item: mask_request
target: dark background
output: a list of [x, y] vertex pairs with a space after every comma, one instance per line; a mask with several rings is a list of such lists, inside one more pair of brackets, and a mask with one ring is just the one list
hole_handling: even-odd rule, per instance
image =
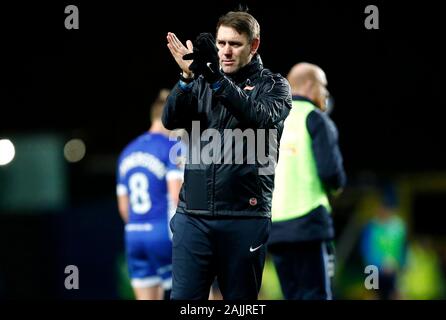
[[[261, 24], [261, 46], [259, 51], [267, 68], [285, 75], [294, 63], [307, 61], [319, 64], [327, 73], [330, 90], [336, 101], [333, 117], [338, 126], [348, 171], [362, 170], [413, 171], [444, 168], [446, 153], [440, 152], [443, 141], [441, 111], [445, 106], [440, 65], [444, 57], [439, 49], [444, 37], [441, 9], [433, 3], [371, 2], [366, 3], [306, 1], [244, 1]], [[92, 152], [117, 152], [133, 136], [148, 127], [148, 108], [160, 87], [172, 87], [177, 79], [178, 69], [167, 48], [165, 36], [168, 31], [175, 32], [181, 40], [192, 39], [201, 31], [214, 31], [216, 21], [221, 14], [236, 7], [237, 1], [163, 1], [143, 5], [136, 2], [119, 2], [79, 3], [80, 30], [64, 30], [64, 5], [24, 5], [2, 8], [4, 26], [2, 75], [7, 82], [2, 87], [1, 104], [8, 117], [1, 116], [1, 132], [45, 130], [69, 131], [80, 130], [86, 135]], [[379, 30], [365, 30], [366, 4], [377, 4], [380, 13]]]
[[[73, 1], [58, 4], [28, 3], [2, 4], [0, 14], [1, 52], [0, 74], [3, 80], [0, 86], [0, 138], [17, 135], [56, 134], [67, 138], [82, 138], [87, 145], [87, 155], [81, 162], [67, 165], [69, 201], [60, 215], [44, 212], [23, 219], [22, 212], [8, 211], [1, 214], [3, 243], [17, 236], [16, 229], [25, 233], [14, 246], [4, 245], [0, 275], [0, 295], [16, 297], [31, 295], [25, 287], [39, 288], [44, 297], [69, 296], [60, 286], [61, 268], [79, 257], [89, 271], [103, 268], [122, 246], [119, 231], [121, 226], [114, 202], [115, 178], [114, 173], [117, 156], [126, 143], [149, 127], [149, 108], [161, 87], [171, 88], [177, 82], [179, 70], [166, 46], [166, 32], [175, 32], [182, 41], [193, 39], [199, 32], [213, 32], [219, 16], [237, 7], [238, 1], [154, 1], [88, 2]], [[285, 76], [294, 63], [305, 61], [320, 65], [327, 74], [329, 90], [336, 100], [332, 117], [339, 129], [341, 148], [350, 186], [357, 185], [373, 176], [395, 177], [399, 175], [443, 172], [446, 166], [443, 111], [445, 107], [443, 69], [445, 28], [438, 2], [428, 1], [414, 3], [382, 1], [358, 2], [308, 1], [243, 1], [261, 25], [261, 43], [259, 51], [266, 67]], [[41, 273], [40, 281], [23, 282], [18, 286], [11, 280], [28, 270], [24, 262], [45, 261], [33, 270]], [[65, 5], [78, 5], [80, 20], [80, 30], [64, 29]], [[379, 30], [367, 30], [364, 26], [365, 6], [375, 4], [379, 10]], [[446, 193], [441, 193], [417, 201], [415, 206], [434, 212]], [[111, 282], [99, 284], [80, 297], [117, 297], [108, 288]], [[94, 250], [109, 252], [99, 266], [95, 265]], [[428, 233], [441, 222], [420, 224]], [[102, 235], [85, 232], [106, 226]], [[31, 254], [17, 258], [24, 247]], [[59, 277], [50, 276], [57, 270]], [[96, 243], [93, 249], [88, 243]]]

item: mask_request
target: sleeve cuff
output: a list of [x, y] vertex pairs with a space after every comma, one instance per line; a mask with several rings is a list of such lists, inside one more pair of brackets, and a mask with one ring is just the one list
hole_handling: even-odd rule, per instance
[[126, 186], [122, 184], [118, 184], [116, 188], [116, 192], [118, 196], [127, 195], [128, 193]]
[[168, 181], [173, 180], [183, 180], [183, 175], [184, 175], [183, 171], [176, 170], [172, 170], [168, 172], [167, 172], [166, 176], [166, 180]]
[[210, 87], [214, 92], [218, 90], [222, 85], [222, 80], [219, 80], [214, 83], [210, 84]]
[[179, 87], [182, 91], [187, 92], [191, 91], [193, 85], [193, 81], [189, 83], [183, 82], [185, 81], [180, 80], [179, 83]]

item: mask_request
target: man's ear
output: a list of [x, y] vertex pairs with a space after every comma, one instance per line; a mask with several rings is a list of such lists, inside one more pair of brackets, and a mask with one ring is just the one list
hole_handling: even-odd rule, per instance
[[258, 50], [260, 43], [260, 39], [258, 38], [254, 38], [252, 41], [251, 46], [251, 50], [250, 52], [253, 56], [257, 51]]

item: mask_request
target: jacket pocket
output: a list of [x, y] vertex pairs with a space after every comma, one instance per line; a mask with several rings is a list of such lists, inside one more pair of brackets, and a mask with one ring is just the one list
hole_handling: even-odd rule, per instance
[[170, 228], [172, 232], [172, 246], [175, 248], [179, 246], [182, 242], [182, 240], [185, 230], [185, 215], [177, 213], [172, 217], [172, 218], [170, 222]]
[[202, 170], [186, 170], [185, 175], [185, 197], [187, 209], [192, 210], [208, 210], [207, 196], [208, 192], [206, 175], [206, 171]]
[[216, 204], [217, 210], [244, 211], [255, 211], [262, 206], [262, 198], [261, 185], [257, 175], [257, 169], [255, 165], [227, 165], [221, 167], [218, 176], [216, 183]]

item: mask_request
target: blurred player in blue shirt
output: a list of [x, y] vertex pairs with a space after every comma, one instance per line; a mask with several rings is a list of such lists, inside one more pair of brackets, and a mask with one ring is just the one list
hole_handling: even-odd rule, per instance
[[128, 267], [132, 286], [137, 300], [160, 300], [170, 291], [172, 279], [171, 271], [172, 257], [172, 247], [169, 223], [178, 202], [178, 195], [183, 179], [183, 172], [182, 151], [175, 147], [179, 143], [169, 140], [170, 132], [162, 126], [160, 117], [168, 94], [168, 90], [162, 90], [152, 106], [151, 113], [152, 124], [149, 130], [129, 143], [122, 152], [118, 160], [117, 181], [117, 193], [119, 212], [125, 224], [125, 241]]

